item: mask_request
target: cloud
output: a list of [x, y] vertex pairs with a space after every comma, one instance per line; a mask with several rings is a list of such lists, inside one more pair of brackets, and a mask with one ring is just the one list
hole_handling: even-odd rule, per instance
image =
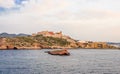
[[30, 0], [14, 0], [15, 4], [19, 5], [24, 4]]
[[[0, 10], [4, 11], [4, 8], [7, 8], [7, 12], [1, 15], [0, 16], [0, 31], [3, 32], [18, 33], [22, 32], [27, 33], [32, 33], [44, 30], [59, 31], [63, 31], [63, 33], [64, 33], [71, 36], [76, 39], [85, 40], [96, 40], [105, 41], [109, 40], [114, 41], [118, 41], [120, 36], [120, 35], [116, 33], [119, 31], [118, 27], [120, 27], [120, 20], [119, 22], [120, 16], [120, 9], [115, 6], [113, 6], [116, 2], [114, 2], [111, 0], [110, 1], [110, 3], [107, 3], [108, 0], [107, 1], [101, 0], [73, 0], [75, 1], [71, 0], [0, 0], [1, 1], [0, 4], [2, 8], [0, 8]], [[8, 9], [12, 9], [10, 8], [20, 8], [16, 10], [11, 10], [9, 11]], [[103, 2], [105, 6], [102, 5]], [[117, 10], [115, 9], [116, 7], [117, 9]], [[111, 6], [113, 7], [112, 9]]]
[[2, 14], [6, 13], [4, 14], [8, 14], [12, 12], [12, 13], [20, 10], [20, 8], [24, 6], [29, 0], [0, 0], [0, 15], [2, 12]]
[[9, 8], [10, 8], [15, 6], [14, 0], [0, 0], [0, 7]]

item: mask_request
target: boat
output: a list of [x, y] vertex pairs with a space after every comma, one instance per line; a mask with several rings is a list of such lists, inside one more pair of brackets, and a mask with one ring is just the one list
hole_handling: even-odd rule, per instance
[[48, 54], [55, 55], [70, 55], [70, 54], [67, 49], [59, 49], [59, 50], [47, 51]]

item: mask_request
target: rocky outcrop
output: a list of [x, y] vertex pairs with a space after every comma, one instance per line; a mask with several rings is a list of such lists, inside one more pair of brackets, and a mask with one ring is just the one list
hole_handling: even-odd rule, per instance
[[13, 47], [13, 49], [19, 49], [17, 47]]
[[55, 55], [70, 55], [70, 53], [66, 50], [68, 49], [62, 49], [60, 50], [48, 51], [47, 52], [48, 54]]
[[6, 46], [6, 49], [15, 49], [13, 50], [19, 49], [17, 47], [13, 46]]

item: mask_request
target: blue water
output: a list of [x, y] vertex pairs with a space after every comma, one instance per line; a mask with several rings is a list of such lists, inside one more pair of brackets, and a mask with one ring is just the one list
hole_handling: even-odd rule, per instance
[[108, 50], [90, 49], [76, 49], [70, 50], [68, 51], [72, 54], [69, 56], [58, 56], [50, 55], [46, 53], [43, 52], [48, 50], [46, 49], [43, 50], [0, 50], [0, 74], [120, 74], [120, 50]]

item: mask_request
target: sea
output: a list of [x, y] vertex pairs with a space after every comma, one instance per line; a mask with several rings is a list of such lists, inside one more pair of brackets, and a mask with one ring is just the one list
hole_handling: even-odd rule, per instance
[[47, 53], [44, 52], [47, 51], [52, 50], [50, 49], [43, 49], [41, 50], [0, 50], [0, 74], [120, 74], [120, 50], [110, 49], [73, 49], [67, 50], [70, 52], [70, 56], [65, 56], [51, 55]]

